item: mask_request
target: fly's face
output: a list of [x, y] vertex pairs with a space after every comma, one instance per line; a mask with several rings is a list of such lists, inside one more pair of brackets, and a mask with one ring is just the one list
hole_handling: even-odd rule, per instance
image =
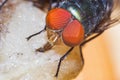
[[[58, 36], [62, 36], [62, 39], [65, 44], [71, 47], [75, 46], [80, 44], [84, 38], [84, 29], [82, 25], [77, 19], [73, 18], [73, 17], [70, 12], [69, 12], [66, 10], [62, 8], [55, 8], [51, 10], [50, 10], [47, 15], [46, 18], [46, 26], [51, 30], [55, 33], [54, 34], [52, 33], [51, 37], [55, 36], [54, 37], [54, 40], [52, 37], [52, 39], [53, 43], [56, 39], [56, 36], [58, 39]], [[51, 38], [47, 38], [50, 39], [49, 42], [50, 40], [51, 42]], [[49, 35], [51, 34], [49, 33], [48, 33]], [[56, 34], [58, 35], [55, 35]]]

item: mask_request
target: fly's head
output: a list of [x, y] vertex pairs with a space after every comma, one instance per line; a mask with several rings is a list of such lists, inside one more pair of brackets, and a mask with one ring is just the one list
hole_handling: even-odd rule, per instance
[[83, 41], [84, 37], [84, 29], [82, 25], [77, 19], [73, 18], [72, 14], [68, 11], [62, 8], [55, 8], [51, 10], [50, 10], [47, 15], [46, 18], [46, 24], [47, 28], [48, 40], [47, 44], [45, 44], [43, 48], [41, 48], [37, 49], [37, 51], [43, 52], [48, 50], [52, 48], [55, 44], [57, 42], [58, 38], [62, 37], [63, 42], [68, 46], [73, 47], [78, 45]]

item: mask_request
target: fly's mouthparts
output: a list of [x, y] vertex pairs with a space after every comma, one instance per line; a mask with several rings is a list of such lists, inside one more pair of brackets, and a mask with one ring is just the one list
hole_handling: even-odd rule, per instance
[[44, 52], [50, 50], [53, 46], [54, 45], [49, 42], [48, 42], [43, 46], [45, 47], [41, 47], [35, 50], [38, 52]]
[[48, 29], [48, 34], [49, 32], [48, 37], [48, 41], [44, 46], [37, 49], [35, 50], [38, 52], [44, 52], [49, 50], [55, 45], [57, 41], [60, 36], [60, 34], [56, 32], [52, 31]]
[[[53, 36], [52, 36], [49, 38], [49, 41], [43, 47], [40, 47], [40, 48], [36, 49], [37, 52], [44, 52], [50, 50], [55, 44], [60, 36], [59, 35], [56, 35], [56, 36], [53, 35]], [[54, 36], [54, 37], [53, 36]]]

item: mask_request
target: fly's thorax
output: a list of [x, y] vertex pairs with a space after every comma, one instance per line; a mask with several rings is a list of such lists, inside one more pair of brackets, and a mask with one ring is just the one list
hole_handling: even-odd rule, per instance
[[67, 7], [67, 10], [73, 15], [71, 16], [75, 16], [73, 17], [79, 21], [81, 21], [81, 19], [82, 19], [80, 10], [77, 6], [73, 5], [71, 5]]
[[113, 0], [63, 0], [62, 2], [61, 0], [59, 7], [62, 8], [63, 8], [70, 12], [75, 18], [76, 19], [80, 21], [80, 24], [81, 22], [85, 30], [85, 34], [88, 35], [92, 33], [97, 26], [98, 28], [98, 26], [101, 22], [102, 21], [106, 18], [109, 18], [110, 17], [109, 13], [110, 14], [112, 8]]
[[76, 2], [75, 2], [71, 0], [69, 1], [65, 0], [67, 1], [60, 2], [59, 5], [60, 3], [59, 7], [62, 8], [63, 8], [70, 12], [72, 16], [78, 20], [79, 21], [81, 21], [82, 17], [83, 17], [81, 13], [80, 9], [78, 5], [79, 5], [76, 0]]

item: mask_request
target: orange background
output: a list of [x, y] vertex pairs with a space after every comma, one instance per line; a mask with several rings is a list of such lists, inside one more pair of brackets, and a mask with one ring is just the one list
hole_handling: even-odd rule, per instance
[[120, 25], [117, 25], [117, 26], [105, 31], [102, 35], [90, 42], [83, 47], [83, 53], [85, 61], [85, 65], [83, 69], [75, 80], [120, 80], [119, 73], [120, 75], [120, 61], [119, 63], [120, 59]]

